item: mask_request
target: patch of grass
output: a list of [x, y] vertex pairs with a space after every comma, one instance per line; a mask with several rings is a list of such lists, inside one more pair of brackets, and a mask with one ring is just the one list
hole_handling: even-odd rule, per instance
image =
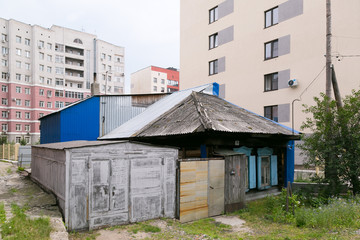
[[10, 191], [11, 193], [15, 193], [18, 192], [18, 189], [14, 188], [11, 188]]
[[88, 232], [70, 232], [69, 235], [69, 239], [72, 240], [95, 240], [97, 236], [101, 235], [100, 234], [96, 232], [90, 231]]
[[139, 232], [139, 231], [149, 233], [154, 233], [161, 232], [161, 229], [159, 227], [148, 224], [148, 222], [139, 222], [134, 224], [129, 227], [128, 231], [130, 231], [135, 234]]
[[13, 172], [11, 167], [9, 169], [8, 167], [6, 171], [8, 174], [12, 174]]
[[2, 225], [6, 220], [6, 214], [4, 204], [2, 201], [0, 204], [0, 225]]
[[25, 170], [25, 168], [23, 167], [18, 167], [17, 172], [20, 172]]
[[179, 228], [188, 234], [195, 235], [206, 235], [212, 239], [214, 238], [217, 239], [233, 239], [230, 233], [231, 227], [231, 226], [215, 222], [215, 220], [211, 218], [205, 218], [207, 219], [203, 219], [189, 223], [179, 224]]
[[26, 209], [22, 208], [15, 204], [12, 204], [12, 212], [14, 215], [10, 220], [5, 222], [1, 227], [1, 233], [4, 240], [32, 240], [45, 239], [49, 239], [51, 230], [51, 227], [49, 218], [45, 218], [41, 217], [33, 220], [28, 218], [25, 213]]

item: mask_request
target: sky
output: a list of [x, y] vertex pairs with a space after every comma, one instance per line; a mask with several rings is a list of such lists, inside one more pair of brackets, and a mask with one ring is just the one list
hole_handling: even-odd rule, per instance
[[151, 65], [165, 68], [170, 67], [179, 68], [180, 30], [180, 0], [63, 0], [0, 0], [0, 17], [6, 19], [14, 19], [32, 25], [38, 25], [49, 28], [53, 25], [56, 25], [94, 34], [100, 39], [125, 48], [125, 64], [126, 86], [125, 90], [128, 94], [130, 90], [130, 74]]

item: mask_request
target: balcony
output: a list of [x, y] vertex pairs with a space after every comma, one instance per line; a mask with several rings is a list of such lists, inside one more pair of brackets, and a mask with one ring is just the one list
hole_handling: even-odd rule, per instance
[[70, 58], [66, 57], [65, 60], [66, 68], [70, 70], [71, 69], [83, 72], [84, 68], [84, 61], [82, 60]]
[[76, 57], [78, 59], [83, 59], [84, 57], [84, 51], [83, 49], [67, 46], [65, 46], [65, 55], [73, 58]]
[[66, 68], [65, 69], [65, 75], [67, 80], [69, 80], [79, 82], [83, 82], [84, 80], [84, 72], [82, 71]]

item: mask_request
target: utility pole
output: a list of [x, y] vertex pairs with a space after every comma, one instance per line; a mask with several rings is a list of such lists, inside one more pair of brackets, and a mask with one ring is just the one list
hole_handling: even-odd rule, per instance
[[331, 93], [332, 71], [331, 66], [332, 62], [331, 55], [331, 39], [332, 35], [331, 30], [331, 0], [326, 0], [326, 97], [327, 95], [330, 99], [331, 97]]

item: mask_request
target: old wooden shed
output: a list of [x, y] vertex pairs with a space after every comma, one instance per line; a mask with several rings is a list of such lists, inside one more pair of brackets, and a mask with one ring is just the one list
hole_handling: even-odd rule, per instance
[[56, 196], [68, 230], [92, 229], [103, 226], [129, 223], [162, 217], [175, 217], [176, 171], [176, 163], [179, 151], [175, 148], [154, 146], [147, 144], [125, 141], [73, 141], [60, 143], [46, 144], [33, 146], [32, 150], [31, 177], [49, 191], [53, 192]]

